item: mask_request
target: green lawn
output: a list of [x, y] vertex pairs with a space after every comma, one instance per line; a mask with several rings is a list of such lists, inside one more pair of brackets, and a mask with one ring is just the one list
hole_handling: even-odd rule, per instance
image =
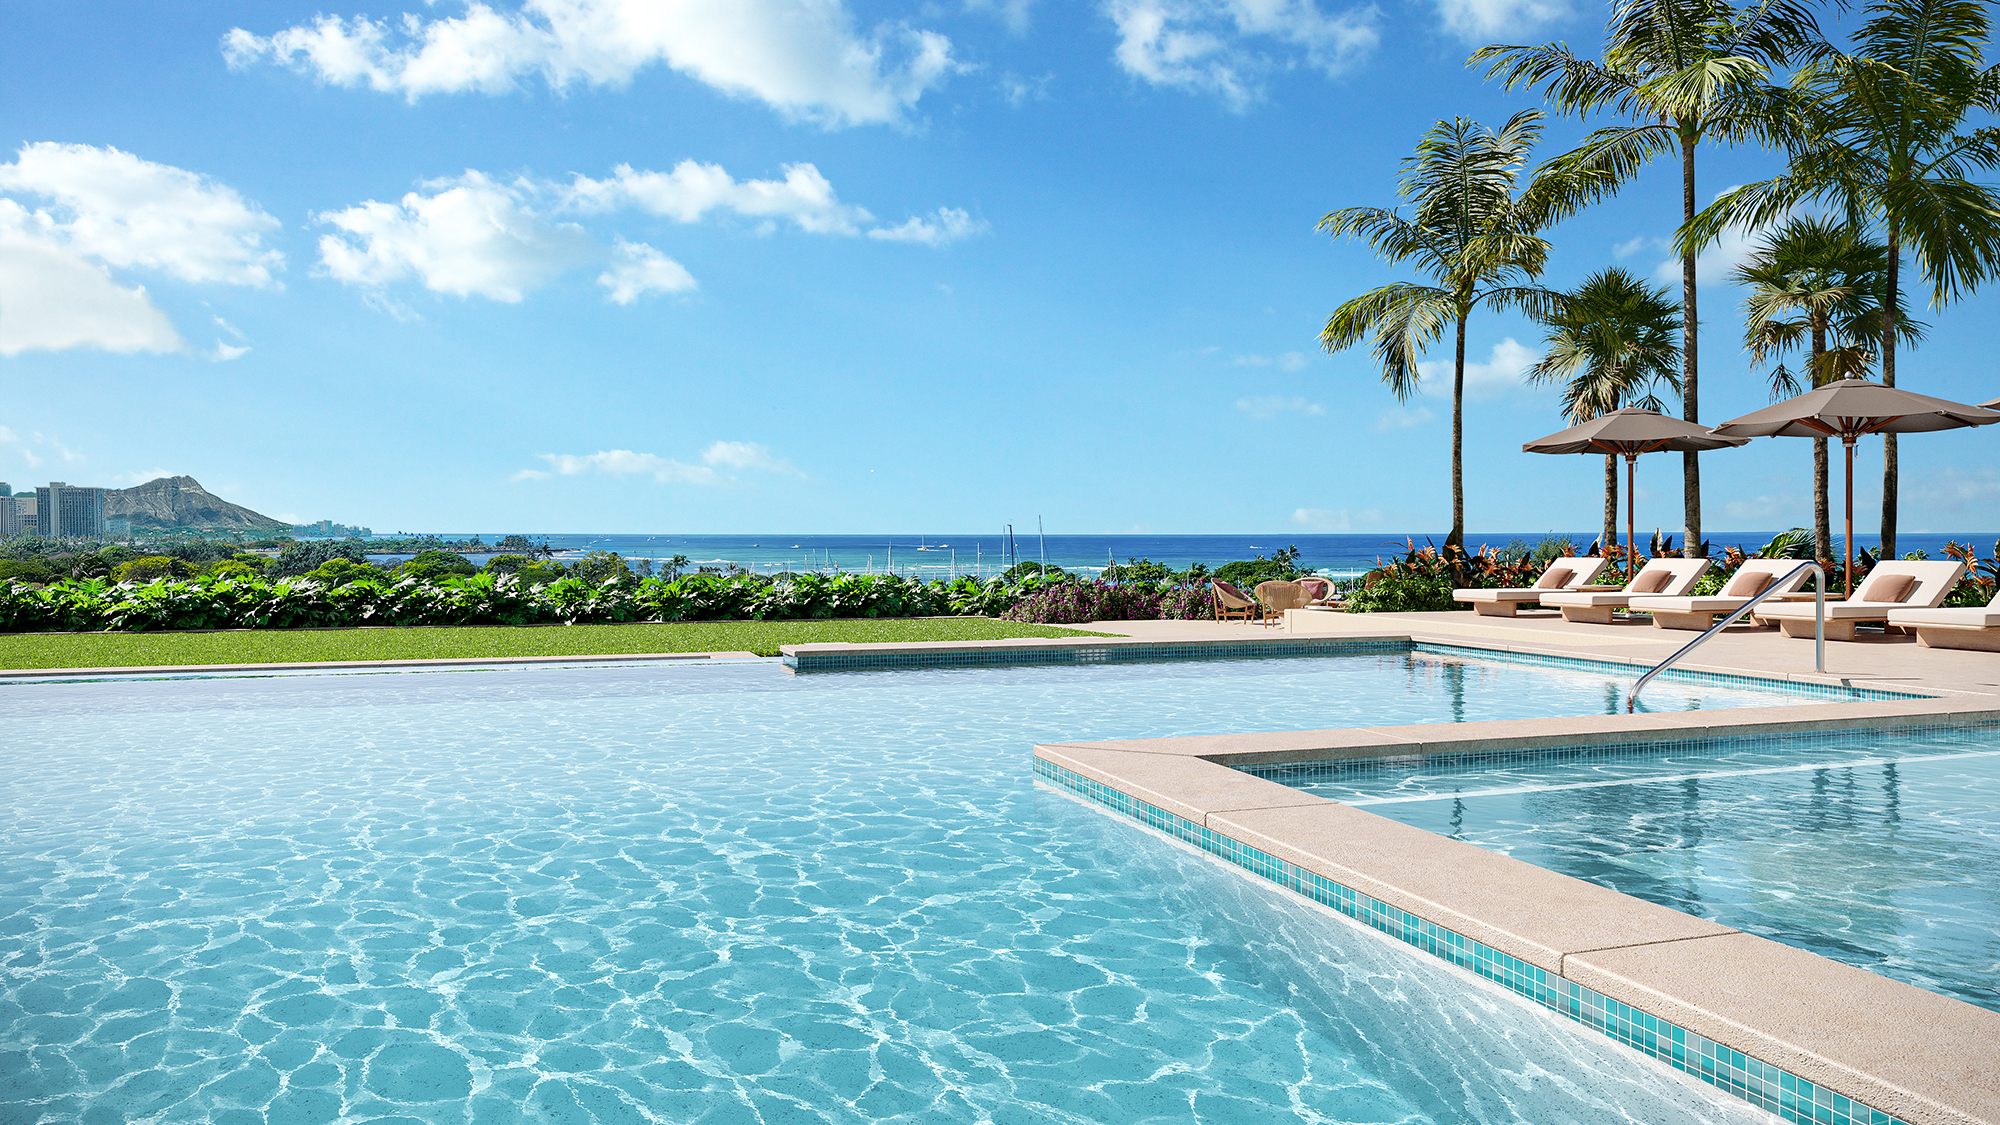
[[26, 669], [542, 656], [582, 656], [645, 653], [748, 651], [775, 657], [780, 645], [837, 642], [874, 643], [1109, 635], [1065, 628], [968, 617], [900, 619], [587, 625], [525, 628], [480, 627], [227, 631], [221, 632], [37, 634], [0, 636], [0, 669]]

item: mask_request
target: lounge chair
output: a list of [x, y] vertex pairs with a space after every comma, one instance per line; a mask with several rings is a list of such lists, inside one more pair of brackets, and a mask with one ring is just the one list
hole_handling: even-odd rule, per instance
[[1266, 623], [1274, 625], [1282, 621], [1286, 610], [1304, 606], [1307, 602], [1307, 594], [1299, 582], [1271, 580], [1259, 583], [1254, 589], [1255, 598], [1263, 606]]
[[1543, 605], [1557, 607], [1566, 621], [1575, 623], [1612, 624], [1615, 610], [1628, 607], [1633, 598], [1652, 595], [1671, 597], [1684, 597], [1712, 564], [1713, 559], [1663, 557], [1653, 559], [1621, 590], [1613, 592], [1559, 591], [1545, 595], [1540, 599]]
[[1257, 620], [1261, 608], [1255, 599], [1231, 583], [1218, 579], [1211, 579], [1216, 621], [1221, 622], [1236, 620], [1248, 622]]
[[1453, 591], [1454, 600], [1471, 604], [1476, 614], [1511, 617], [1516, 616], [1519, 604], [1539, 601], [1544, 595], [1560, 589], [1572, 589], [1590, 584], [1605, 568], [1609, 560], [1602, 557], [1583, 557], [1565, 556], [1553, 560], [1531, 588], [1459, 589]]
[[1911, 609], [1894, 609], [1889, 611], [1886, 619], [1889, 624], [1915, 630], [1921, 644], [1928, 647], [2000, 651], [2000, 593], [1986, 607]]
[[[1825, 607], [1825, 637], [1829, 640], [1853, 641], [1857, 622], [1888, 622], [1888, 614], [1897, 611], [1935, 610], [1956, 584], [1966, 565], [1959, 561], [1918, 561], [1886, 560], [1878, 563], [1849, 600], [1828, 602]], [[1788, 637], [1813, 638], [1815, 630], [1815, 605], [1805, 602], [1761, 605], [1754, 613], [1760, 620], [1775, 621]]]
[[[1704, 631], [1712, 626], [1717, 615], [1731, 613], [1749, 603], [1752, 598], [1777, 583], [1778, 589], [1770, 596], [1775, 597], [1797, 591], [1812, 573], [1802, 560], [1753, 558], [1745, 561], [1725, 587], [1716, 595], [1675, 597], [1652, 595], [1631, 598], [1629, 610], [1651, 613], [1653, 625], [1658, 628]], [[1766, 601], [1764, 605], [1783, 604]]]

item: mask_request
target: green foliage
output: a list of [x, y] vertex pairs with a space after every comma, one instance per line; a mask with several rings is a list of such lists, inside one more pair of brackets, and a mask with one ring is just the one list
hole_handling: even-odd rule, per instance
[[211, 564], [203, 570], [204, 574], [214, 577], [248, 578], [262, 574], [262, 566], [236, 559], [228, 559]]
[[1212, 578], [1231, 583], [1247, 591], [1262, 581], [1288, 581], [1297, 579], [1302, 574], [1298, 562], [1301, 550], [1294, 545], [1274, 552], [1269, 556], [1260, 556], [1252, 560], [1242, 560], [1228, 563], [1216, 569]]
[[1001, 578], [1009, 582], [1016, 582], [1032, 576], [1063, 577], [1068, 573], [1058, 566], [1051, 566], [1044, 569], [1041, 563], [1030, 560], [1017, 563], [1002, 574]]
[[1453, 585], [1448, 576], [1441, 579], [1434, 575], [1406, 570], [1379, 573], [1374, 581], [1351, 593], [1347, 599], [1349, 612], [1426, 612], [1458, 610], [1464, 608], [1452, 599]]
[[1813, 532], [1804, 528], [1793, 528], [1780, 533], [1756, 552], [1754, 557], [1770, 559], [1779, 558], [1806, 561], [1812, 559]]
[[147, 583], [163, 578], [187, 578], [195, 574], [195, 568], [185, 560], [171, 556], [147, 556], [123, 563], [114, 568], [111, 574], [112, 580], [118, 583]]
[[1106, 582], [1140, 582], [1152, 584], [1167, 582], [1174, 577], [1174, 572], [1167, 566], [1152, 562], [1148, 559], [1129, 559], [1126, 565], [1109, 565], [1101, 577]]
[[328, 560], [309, 573], [309, 577], [319, 580], [333, 587], [342, 587], [356, 582], [385, 583], [390, 579], [383, 570], [365, 562], [356, 562], [349, 558], [337, 557]]
[[47, 583], [55, 580], [56, 575], [45, 563], [37, 559], [0, 559], [0, 583], [9, 580], [25, 583]]
[[476, 567], [461, 554], [451, 551], [435, 549], [425, 549], [396, 568], [396, 575], [400, 578], [412, 578], [432, 580], [450, 575], [467, 576], [478, 573], [480, 568]]
[[277, 576], [286, 577], [306, 574], [332, 559], [341, 558], [365, 565], [366, 557], [358, 540], [343, 541], [321, 540], [317, 541], [288, 543], [273, 561], [272, 568]]

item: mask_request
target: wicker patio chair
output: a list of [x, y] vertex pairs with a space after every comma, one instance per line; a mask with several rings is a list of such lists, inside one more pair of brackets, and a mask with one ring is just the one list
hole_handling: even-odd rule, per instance
[[1255, 599], [1231, 583], [1218, 579], [1211, 579], [1216, 620], [1220, 622], [1236, 620], [1253, 621], [1258, 618], [1261, 608]]

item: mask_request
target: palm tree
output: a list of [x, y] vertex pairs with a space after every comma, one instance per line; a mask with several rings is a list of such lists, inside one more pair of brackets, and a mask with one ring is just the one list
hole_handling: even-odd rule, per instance
[[[1601, 59], [1578, 58], [1565, 44], [1487, 46], [1472, 55], [1468, 65], [1482, 65], [1507, 88], [1540, 87], [1559, 112], [1584, 119], [1605, 109], [1633, 119], [1635, 123], [1596, 129], [1563, 161], [1574, 169], [1603, 175], [1614, 189], [1658, 156], [1676, 154], [1681, 162], [1683, 222], [1696, 215], [1695, 154], [1701, 141], [1782, 143], [1788, 116], [1774, 111], [1765, 86], [1771, 67], [1816, 54], [1823, 42], [1809, 0], [1761, 0], [1739, 9], [1725, 0], [1620, 0], [1613, 10]], [[1698, 422], [1698, 337], [1695, 247], [1682, 249], [1683, 416]], [[1691, 558], [1703, 552], [1699, 464], [1696, 453], [1683, 453], [1685, 552]]]
[[[1852, 225], [1815, 217], [1794, 217], [1769, 231], [1733, 276], [1750, 291], [1743, 302], [1746, 321], [1745, 340], [1754, 368], [1805, 342], [1810, 350], [1802, 375], [1779, 363], [1772, 373], [1772, 398], [1782, 399], [1838, 379], [1867, 376], [1873, 366], [1887, 322], [1881, 303], [1888, 269], [1888, 247]], [[1824, 561], [1831, 558], [1828, 446], [1825, 438], [1813, 440], [1814, 558]], [[1894, 316], [1898, 334], [1905, 342], [1921, 338], [1924, 326], [1901, 315]]]
[[[1855, 54], [1824, 57], [1793, 76], [1793, 114], [1797, 121], [1786, 174], [1729, 191], [1685, 226], [1679, 240], [1691, 252], [1735, 223], [1758, 226], [1778, 220], [1804, 201], [1819, 200], [1840, 208], [1849, 222], [1881, 231], [1886, 245], [1881, 370], [1882, 382], [1895, 385], [1901, 296], [1900, 259], [1907, 244], [1932, 291], [1932, 306], [1941, 308], [1988, 277], [2000, 262], [2000, 192], [1969, 177], [2000, 166], [2000, 127], [1961, 130], [1970, 111], [2000, 111], [2000, 73], [1980, 66], [1990, 24], [1984, 0], [1879, 0], [1857, 37]], [[1898, 500], [1898, 455], [1895, 435], [1885, 435], [1882, 555], [1894, 556]]]
[[[1588, 277], [1576, 291], [1560, 297], [1545, 321], [1548, 329], [1545, 355], [1528, 374], [1531, 381], [1542, 383], [1564, 382], [1563, 409], [1571, 423], [1581, 423], [1626, 406], [1664, 411], [1664, 405], [1651, 388], [1663, 384], [1679, 393], [1681, 310], [1662, 287], [1653, 286], [1630, 272], [1614, 267]], [[1618, 484], [1616, 455], [1605, 455], [1604, 544], [1608, 547], [1617, 541]]]
[[1332, 313], [1319, 339], [1328, 353], [1337, 353], [1372, 335], [1384, 381], [1399, 400], [1407, 400], [1420, 387], [1419, 359], [1450, 325], [1455, 327], [1451, 448], [1452, 528], [1445, 546], [1462, 551], [1464, 539], [1463, 404], [1467, 319], [1479, 305], [1540, 315], [1548, 306], [1549, 292], [1532, 283], [1545, 264], [1550, 244], [1536, 232], [1589, 201], [1589, 187], [1558, 176], [1539, 177], [1517, 197], [1515, 191], [1545, 115], [1531, 110], [1515, 114], [1497, 132], [1465, 118], [1441, 121], [1425, 134], [1414, 155], [1405, 159], [1399, 194], [1410, 206], [1409, 213], [1373, 207], [1351, 207], [1324, 215], [1317, 229], [1335, 237], [1350, 236], [1365, 240], [1376, 254], [1392, 263], [1413, 262], [1433, 283], [1393, 282], [1345, 302]]

